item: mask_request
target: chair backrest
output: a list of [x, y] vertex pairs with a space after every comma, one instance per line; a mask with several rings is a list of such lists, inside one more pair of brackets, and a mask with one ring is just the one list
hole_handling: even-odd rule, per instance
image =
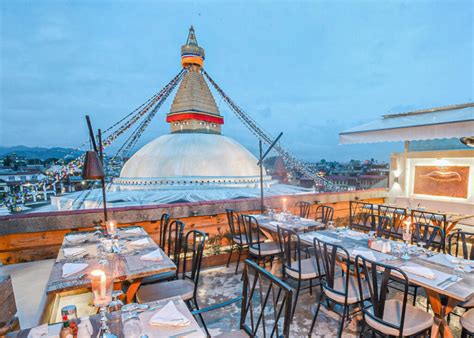
[[375, 231], [375, 225], [373, 222], [373, 217], [370, 216], [374, 214], [374, 205], [370, 203], [361, 202], [357, 201], [350, 201], [350, 227], [352, 228], [364, 230], [369, 231]]
[[387, 239], [394, 237], [393, 232], [394, 230], [392, 226], [392, 219], [386, 216], [372, 215], [372, 217], [376, 219], [373, 221], [376, 225], [376, 232], [378, 237], [383, 237]]
[[174, 262], [178, 267], [179, 263], [179, 259], [181, 251], [182, 245], [182, 241], [185, 225], [182, 221], [178, 220], [174, 220], [166, 225], [164, 232], [165, 235], [163, 239], [163, 244], [159, 246], [163, 249], [163, 250]]
[[469, 260], [474, 260], [474, 233], [472, 232], [463, 231], [458, 229], [449, 235], [447, 240], [448, 246], [447, 253], [457, 257], [462, 257]]
[[[357, 274], [359, 293], [362, 300], [364, 298], [363, 283], [367, 285], [370, 297], [367, 302], [364, 302], [362, 309], [364, 319], [368, 317], [381, 324], [399, 331], [399, 337], [402, 337], [406, 311], [409, 284], [407, 275], [400, 268], [369, 260], [359, 255], [355, 258], [355, 269], [360, 272]], [[402, 305], [400, 313], [400, 321], [398, 326], [383, 319], [389, 286], [391, 280], [395, 280], [403, 292]], [[396, 279], [392, 279], [395, 274]]]
[[241, 223], [241, 219], [237, 211], [233, 209], [226, 209], [227, 218], [231, 235], [233, 240], [237, 239], [237, 243], [239, 244], [247, 242], [246, 241], [246, 233], [245, 229]]
[[166, 236], [166, 234], [170, 219], [169, 215], [167, 213], [163, 213], [161, 216], [160, 221], [160, 231], [159, 246], [162, 248], [164, 248]]
[[306, 218], [308, 218], [310, 213], [311, 205], [309, 202], [299, 201], [297, 203], [296, 201], [295, 207], [298, 209], [299, 213], [299, 217]]
[[444, 232], [442, 228], [438, 226], [421, 223], [415, 223], [414, 226], [414, 232], [412, 238], [412, 243], [425, 243], [424, 248], [440, 252], [444, 252], [445, 246], [445, 236]]
[[315, 219], [317, 221], [327, 224], [328, 222], [333, 220], [334, 211], [333, 207], [323, 205], [319, 205], [316, 210]]
[[242, 303], [241, 308], [240, 326], [250, 337], [290, 337], [290, 331], [293, 289], [288, 285], [273, 275], [250, 260], [246, 260], [243, 275]]
[[[314, 238], [313, 243], [318, 271], [318, 275], [323, 289], [327, 289], [331, 292], [345, 297], [345, 302], [347, 302], [349, 277], [350, 273], [350, 265], [351, 265], [349, 252], [344, 248], [336, 244], [325, 242], [317, 238]], [[343, 272], [344, 284], [341, 291], [338, 287], [337, 291], [334, 286], [337, 273], [339, 271]], [[337, 270], [339, 266], [341, 270]]]
[[300, 280], [302, 271], [301, 264], [301, 254], [302, 248], [300, 238], [297, 232], [291, 229], [285, 229], [277, 226], [278, 240], [279, 246], [283, 255], [282, 260], [284, 272], [286, 270], [291, 270], [297, 272], [299, 275]]
[[404, 223], [407, 218], [407, 210], [404, 208], [399, 208], [390, 206], [380, 205], [378, 208], [378, 215], [381, 216], [388, 217], [391, 219], [390, 230], [390, 237], [397, 239], [403, 239], [403, 231]]
[[247, 237], [247, 241], [249, 248], [257, 250], [259, 256], [261, 253], [261, 248], [260, 243], [262, 243], [266, 238], [260, 230], [260, 227], [258, 221], [254, 216], [250, 215], [241, 215], [241, 223], [246, 231]]
[[207, 235], [203, 232], [198, 230], [190, 230], [184, 238], [183, 255], [182, 259], [183, 261], [181, 275], [181, 279], [188, 279], [194, 281], [194, 295], [196, 295], [197, 288], [199, 280], [200, 273], [203, 254]]
[[445, 214], [430, 212], [418, 210], [412, 210], [411, 213], [411, 220], [412, 224], [417, 224], [417, 223], [421, 224], [434, 225], [438, 226], [442, 228], [445, 233], [446, 231], [446, 227], [447, 223], [446, 216]]

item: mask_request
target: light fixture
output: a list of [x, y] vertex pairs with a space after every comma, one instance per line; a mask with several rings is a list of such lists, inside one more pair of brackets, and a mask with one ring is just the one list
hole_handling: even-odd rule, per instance
[[82, 177], [86, 180], [100, 180], [105, 177], [103, 169], [102, 164], [96, 151], [90, 150], [86, 152], [85, 157], [82, 173]]
[[469, 147], [474, 147], [474, 136], [470, 136], [468, 137], [464, 137], [460, 138], [460, 141], [464, 144]]
[[393, 183], [399, 183], [399, 177], [397, 176], [395, 176], [393, 180]]

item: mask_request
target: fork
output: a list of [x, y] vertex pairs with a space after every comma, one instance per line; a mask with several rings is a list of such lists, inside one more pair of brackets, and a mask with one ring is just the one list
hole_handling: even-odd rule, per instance
[[445, 285], [450, 283], [451, 282], [456, 282], [458, 279], [458, 277], [453, 275], [451, 276], [445, 280], [437, 284], [438, 287], [441, 287]]

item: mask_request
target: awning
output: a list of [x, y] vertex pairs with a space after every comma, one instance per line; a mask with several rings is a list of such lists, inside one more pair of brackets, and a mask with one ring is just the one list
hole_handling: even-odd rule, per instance
[[474, 136], [474, 103], [470, 103], [452, 106], [435, 108], [399, 114], [385, 115], [376, 120], [348, 130], [340, 133], [339, 136], [340, 144], [387, 142], [439, 139], [470, 136]]

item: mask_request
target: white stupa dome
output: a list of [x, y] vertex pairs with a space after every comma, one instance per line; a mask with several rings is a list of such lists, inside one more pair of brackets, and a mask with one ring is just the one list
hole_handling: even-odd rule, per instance
[[[257, 158], [245, 148], [233, 139], [219, 134], [193, 133], [177, 133], [160, 136], [143, 147], [132, 156], [125, 164], [118, 179], [113, 180], [115, 184], [120, 184], [122, 189], [152, 189], [158, 186], [220, 186], [256, 186], [259, 181], [259, 170]], [[265, 176], [265, 181], [269, 182], [270, 178]]]

